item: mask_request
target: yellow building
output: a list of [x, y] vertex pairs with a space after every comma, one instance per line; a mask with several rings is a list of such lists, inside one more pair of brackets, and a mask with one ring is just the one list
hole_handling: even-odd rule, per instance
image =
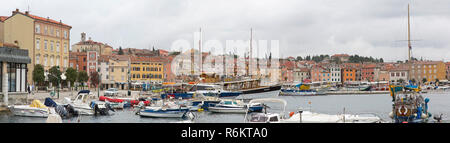
[[129, 69], [129, 62], [130, 58], [128, 56], [124, 55], [115, 55], [110, 57], [108, 65], [109, 75], [109, 76], [105, 78], [113, 82], [114, 84], [108, 86], [108, 87], [112, 87], [120, 89], [127, 89], [128, 87], [128, 83], [129, 75], [128, 77]]
[[131, 79], [133, 82], [140, 83], [144, 82], [145, 83], [162, 83], [164, 79], [164, 65], [162, 60], [158, 58], [154, 57], [131, 57]]
[[[32, 78], [32, 72], [36, 64], [40, 64], [44, 66], [44, 70], [48, 71], [53, 66], [60, 66], [61, 70], [65, 70], [68, 66], [69, 57], [70, 31], [72, 27], [63, 23], [50, 19], [32, 15], [27, 10], [24, 14], [17, 9], [11, 13], [13, 14], [4, 21], [4, 31], [3, 36], [5, 43], [12, 43], [18, 45], [22, 49], [27, 49], [29, 52], [29, 56], [32, 60], [30, 64], [28, 64], [28, 77]], [[32, 80], [28, 80], [28, 83], [32, 84]]]
[[437, 78], [438, 79], [441, 80], [445, 79], [446, 74], [445, 63], [442, 61], [417, 61], [413, 63], [410, 69], [411, 79], [413, 79], [417, 82], [422, 82], [423, 79], [426, 78], [428, 82], [435, 82]]

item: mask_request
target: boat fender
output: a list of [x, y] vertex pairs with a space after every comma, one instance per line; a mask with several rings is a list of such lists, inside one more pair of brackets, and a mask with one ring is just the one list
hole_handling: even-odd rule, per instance
[[[398, 110], [398, 112], [402, 115], [406, 115], [408, 111], [408, 110], [405, 106], [401, 106]], [[402, 113], [402, 109], [404, 109], [403, 111]]]
[[289, 117], [292, 117], [295, 113], [294, 112], [290, 112], [289, 115]]

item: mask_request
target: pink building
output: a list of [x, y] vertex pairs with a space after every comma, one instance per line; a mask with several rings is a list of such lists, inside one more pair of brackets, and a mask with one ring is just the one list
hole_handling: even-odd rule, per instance
[[361, 80], [364, 81], [368, 81], [372, 82], [376, 80], [375, 75], [376, 64], [364, 64], [361, 70]]

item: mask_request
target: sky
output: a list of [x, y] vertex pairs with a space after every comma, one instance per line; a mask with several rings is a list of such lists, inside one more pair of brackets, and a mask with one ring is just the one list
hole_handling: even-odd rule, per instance
[[170, 50], [174, 41], [182, 39], [193, 42], [195, 32], [202, 28], [203, 34], [203, 41], [212, 40], [217, 40], [225, 43], [226, 40], [250, 40], [250, 29], [253, 28], [253, 39], [258, 40], [279, 40], [280, 53], [282, 57], [345, 53], [382, 58], [386, 61], [406, 60], [408, 56], [407, 49], [407, 4], [411, 3], [411, 22], [412, 56], [421, 59], [450, 61], [450, 1], [446, 0], [305, 0], [12, 0], [1, 0], [0, 16], [10, 16], [12, 11], [17, 8], [21, 11], [30, 10], [33, 15], [50, 18], [71, 25], [71, 45], [81, 40], [80, 32], [84, 32], [95, 41], [106, 43], [116, 48], [120, 46], [124, 48], [154, 48]]

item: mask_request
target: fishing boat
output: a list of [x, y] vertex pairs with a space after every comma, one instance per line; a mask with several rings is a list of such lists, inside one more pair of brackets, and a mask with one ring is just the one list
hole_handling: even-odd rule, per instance
[[325, 95], [325, 93], [321, 91], [314, 89], [310, 89], [310, 84], [304, 83], [298, 83], [300, 84], [291, 85], [293, 84], [283, 85], [281, 90], [280, 91], [279, 96], [310, 96], [321, 95]]
[[193, 98], [193, 93], [188, 93], [187, 90], [187, 85], [185, 84], [169, 82], [166, 82], [162, 84], [163, 91], [160, 95], [162, 99], [173, 98], [179, 99], [180, 98], [185, 99], [189, 99]]
[[258, 112], [262, 111], [263, 107], [262, 105], [258, 103], [246, 104], [238, 100], [229, 100], [225, 99], [223, 100], [222, 100], [217, 104], [208, 107], [208, 111], [215, 113], [246, 113], [247, 111], [252, 112]]
[[389, 115], [393, 120], [394, 123], [424, 123], [428, 122], [428, 119], [433, 115], [428, 112], [428, 103], [430, 100], [429, 98], [425, 98], [420, 94], [421, 88], [417, 86], [412, 85], [404, 86], [400, 86], [390, 85], [390, 94], [392, 98], [392, 111]]
[[47, 118], [50, 112], [50, 108], [49, 108], [43, 104], [38, 100], [33, 100], [31, 104], [29, 105], [17, 105], [9, 106], [10, 111], [16, 116], [37, 117], [40, 117]]
[[[282, 99], [268, 98], [264, 98], [262, 99], [254, 99], [249, 102], [249, 104], [258, 103], [259, 103], [263, 104], [264, 108], [262, 113], [252, 113], [246, 112], [246, 114], [244, 118], [245, 119], [244, 122], [247, 123], [278, 123], [283, 120], [284, 120], [284, 116], [285, 110], [287, 103], [286, 101]], [[280, 103], [283, 105], [282, 108], [282, 112], [280, 113], [268, 113], [267, 108], [270, 108], [263, 103], [269, 103], [267, 102], [276, 103]]]

